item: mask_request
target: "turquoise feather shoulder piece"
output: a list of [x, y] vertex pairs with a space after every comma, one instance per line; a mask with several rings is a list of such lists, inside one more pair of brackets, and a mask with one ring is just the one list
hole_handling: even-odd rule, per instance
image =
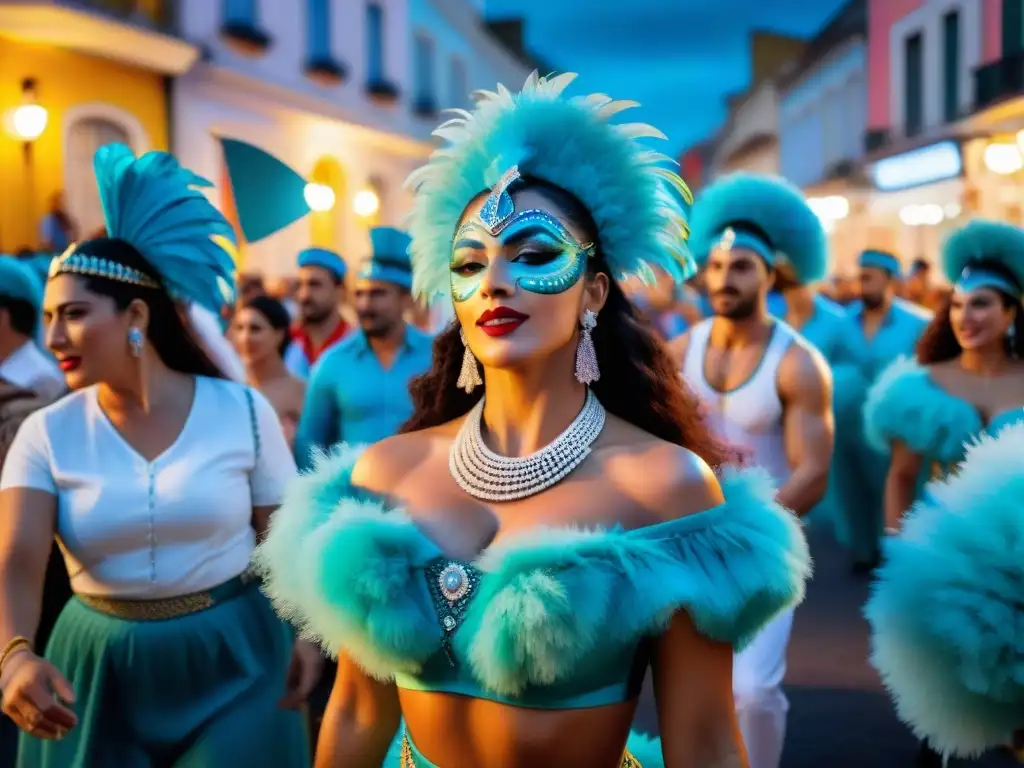
[[534, 71], [518, 94], [499, 84], [495, 92], [478, 91], [474, 110], [450, 110], [455, 115], [433, 133], [447, 144], [432, 154], [427, 164], [411, 174], [406, 184], [416, 192], [408, 224], [416, 294], [428, 300], [451, 294], [449, 264], [455, 231], [465, 208], [478, 194], [493, 187], [507, 170], [516, 165], [524, 176], [535, 176], [564, 189], [580, 199], [597, 224], [599, 245], [616, 279], [632, 276], [652, 277], [651, 266], [658, 266], [680, 283], [694, 272], [686, 244], [687, 230], [683, 206], [691, 201], [690, 191], [672, 168], [676, 161], [646, 146], [643, 140], [667, 138], [659, 130], [641, 123], [613, 123], [613, 119], [638, 103], [613, 99], [601, 93], [566, 99], [563, 92], [577, 76], [572, 73], [540, 78]]
[[[545, 529], [495, 545], [467, 566], [479, 573], [479, 583], [453, 641], [456, 654], [470, 664], [474, 676], [487, 691], [514, 696], [528, 687], [564, 681], [577, 670], [596, 668], [605, 657], [662, 630], [676, 610], [687, 611], [701, 634], [741, 648], [778, 612], [801, 601], [811, 565], [806, 542], [797, 518], [774, 502], [774, 489], [767, 475], [759, 471], [730, 472], [721, 479], [727, 503], [706, 512], [638, 530]], [[254, 558], [278, 613], [334, 653], [343, 649], [370, 673], [383, 678], [417, 670], [442, 647], [423, 569], [442, 554], [404, 513], [358, 493], [349, 482], [358, 451], [345, 448], [317, 461], [315, 471], [294, 483]]]
[[129, 242], [158, 271], [168, 292], [178, 300], [199, 303], [217, 314], [226, 302], [233, 301], [236, 240], [232, 226], [200, 190], [213, 186], [210, 182], [182, 167], [173, 156], [165, 152], [148, 152], [137, 159], [129, 147], [122, 144], [110, 144], [99, 148], [93, 160], [108, 236]]
[[1006, 742], [1013, 730], [1021, 727], [1024, 708], [1024, 560], [1024, 471], [1019, 458], [1024, 454], [1024, 424], [1017, 424], [972, 445], [957, 473], [929, 487], [907, 516], [902, 534], [887, 543], [886, 555], [865, 612], [873, 630], [871, 659], [894, 698], [900, 718], [942, 753], [970, 757]]
[[962, 458], [965, 445], [981, 432], [983, 425], [976, 409], [970, 404], [941, 390], [933, 381], [927, 369], [911, 358], [901, 356], [881, 373], [868, 391], [863, 410], [865, 435], [868, 442], [877, 452], [888, 454], [894, 441], [903, 442], [914, 452], [945, 465], [954, 465]]

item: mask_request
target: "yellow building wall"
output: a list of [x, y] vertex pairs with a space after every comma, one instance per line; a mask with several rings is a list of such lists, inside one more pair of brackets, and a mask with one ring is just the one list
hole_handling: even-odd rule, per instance
[[65, 116], [68, 110], [81, 104], [105, 102], [132, 114], [146, 131], [150, 149], [166, 150], [168, 146], [168, 117], [166, 95], [162, 75], [54, 47], [32, 45], [0, 37], [0, 116], [21, 104], [21, 84], [24, 78], [35, 78], [38, 102], [49, 111], [49, 125], [32, 147], [32, 175], [28, 175], [22, 143], [0, 128], [0, 252], [10, 252], [22, 246], [37, 246], [40, 221], [46, 213], [51, 195], [64, 188]]

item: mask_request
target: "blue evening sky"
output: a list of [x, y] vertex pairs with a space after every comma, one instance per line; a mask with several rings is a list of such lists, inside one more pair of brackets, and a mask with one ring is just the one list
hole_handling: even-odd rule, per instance
[[615, 98], [628, 98], [642, 103], [634, 118], [654, 124], [670, 138], [668, 153], [676, 157], [681, 150], [711, 134], [725, 117], [724, 96], [744, 89], [749, 77], [748, 36], [753, 28], [798, 36], [811, 36], [846, 0], [486, 0], [486, 14], [493, 18], [525, 16], [528, 47], [553, 68], [581, 73], [573, 92], [604, 92]]

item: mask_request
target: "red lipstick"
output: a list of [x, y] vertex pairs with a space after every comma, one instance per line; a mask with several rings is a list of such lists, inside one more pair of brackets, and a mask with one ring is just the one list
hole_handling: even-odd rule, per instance
[[75, 357], [60, 359], [58, 363], [61, 370], [66, 373], [76, 370], [81, 364], [81, 358]]
[[493, 309], [489, 309], [482, 313], [477, 323], [483, 332], [492, 337], [498, 337], [510, 334], [525, 322], [529, 316], [506, 307], [499, 306]]

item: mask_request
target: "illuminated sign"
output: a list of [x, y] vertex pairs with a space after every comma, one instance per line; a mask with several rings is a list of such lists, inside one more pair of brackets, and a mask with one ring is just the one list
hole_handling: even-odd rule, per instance
[[875, 187], [881, 191], [895, 191], [959, 177], [964, 169], [960, 146], [954, 141], [944, 141], [902, 154], [883, 159], [873, 164], [871, 172]]

